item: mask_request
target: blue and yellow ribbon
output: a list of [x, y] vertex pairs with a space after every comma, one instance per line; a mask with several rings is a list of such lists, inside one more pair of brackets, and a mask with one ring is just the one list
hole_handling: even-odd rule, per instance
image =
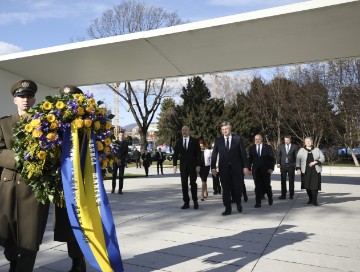
[[63, 138], [62, 159], [61, 170], [66, 205], [69, 218], [74, 234], [83, 253], [88, 262], [95, 268], [100, 271], [109, 272], [113, 271], [118, 272], [124, 271], [117, 239], [115, 225], [113, 219], [109, 202], [104, 188], [96, 142], [93, 131], [89, 131], [83, 136], [81, 149], [80, 147], [78, 131], [74, 126], [66, 128]]

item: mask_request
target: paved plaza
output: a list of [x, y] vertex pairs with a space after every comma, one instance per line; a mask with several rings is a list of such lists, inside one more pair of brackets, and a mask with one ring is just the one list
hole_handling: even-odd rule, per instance
[[[260, 209], [255, 209], [254, 183], [250, 174], [245, 180], [250, 201], [243, 203], [243, 214], [238, 214], [234, 203], [232, 216], [220, 216], [224, 209], [220, 195], [212, 195], [212, 179], [208, 178], [209, 196], [205, 201], [199, 201], [200, 207], [197, 211], [193, 209], [193, 204], [189, 210], [181, 210], [182, 198], [179, 174], [172, 174], [169, 168], [165, 168], [165, 175], [156, 175], [152, 165], [149, 178], [125, 178], [124, 195], [108, 194], [116, 226], [125, 271], [132, 272], [165, 271], [172, 272], [210, 271], [215, 272], [265, 272], [269, 271], [284, 272], [299, 272], [360, 271], [360, 169], [350, 168], [340, 171], [335, 168], [324, 169], [322, 189], [319, 196], [319, 206], [306, 205], [307, 199], [306, 192], [300, 190], [299, 176], [296, 177], [296, 190], [294, 199], [278, 200], [280, 193], [280, 177], [278, 169], [272, 177], [272, 184], [274, 195], [274, 203], [271, 207], [264, 200]], [[66, 244], [53, 241], [52, 223], [53, 219], [53, 208], [52, 206], [44, 239], [37, 258], [34, 272], [55, 271], [68, 271], [72, 262], [67, 256]], [[8, 271], [9, 267], [0, 248], [0, 272]], [[128, 173], [143, 173], [143, 169], [127, 168]], [[107, 179], [104, 184], [108, 193], [111, 188], [111, 181]], [[89, 263], [87, 271], [94, 272]]]

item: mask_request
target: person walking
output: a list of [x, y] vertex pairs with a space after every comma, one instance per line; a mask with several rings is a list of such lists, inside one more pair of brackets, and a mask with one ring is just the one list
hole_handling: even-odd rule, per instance
[[11, 88], [14, 103], [17, 107], [17, 113], [1, 118], [0, 123], [0, 167], [3, 168], [1, 175], [0, 186], [0, 245], [4, 247], [4, 253], [5, 257], [10, 263], [10, 272], [15, 271], [29, 272], [33, 271], [36, 257], [40, 245], [42, 241], [47, 221], [49, 209], [49, 202], [42, 204], [38, 203], [35, 194], [30, 186], [26, 185], [25, 181], [20, 175], [20, 169], [16, 169], [15, 155], [11, 143], [13, 139], [12, 126], [19, 121], [20, 116], [25, 115], [35, 102], [35, 94], [37, 91], [37, 86], [35, 82], [25, 79], [14, 84]]
[[249, 169], [252, 173], [255, 185], [255, 189], [256, 201], [255, 208], [261, 208], [261, 201], [264, 195], [267, 194], [268, 200], [268, 204], [271, 205], [273, 204], [273, 196], [271, 184], [271, 174], [273, 173], [275, 164], [275, 159], [272, 148], [268, 144], [263, 143], [263, 139], [261, 135], [257, 134], [254, 138], [254, 143], [249, 149], [249, 163], [250, 167]]
[[149, 174], [149, 168], [151, 164], [151, 159], [152, 161], [151, 155], [146, 148], [144, 152], [142, 155], [143, 166], [145, 170], [145, 174], [147, 178]]
[[288, 176], [289, 184], [289, 198], [293, 200], [294, 194], [294, 187], [295, 173], [296, 157], [298, 149], [296, 145], [291, 143], [291, 136], [284, 136], [284, 144], [281, 144], [278, 149], [277, 162], [277, 167], [280, 168], [281, 176], [281, 196], [278, 198], [282, 200], [286, 199], [287, 190], [287, 186], [286, 181]]
[[205, 141], [204, 140], [200, 140], [201, 158], [200, 172], [200, 176], [202, 184], [201, 197], [201, 201], [205, 201], [203, 200], [208, 197], [207, 180], [208, 174], [209, 176], [211, 161], [211, 150], [207, 149], [206, 146], [207, 146]]
[[119, 183], [118, 194], [123, 194], [122, 189], [123, 191], [124, 179], [124, 175], [128, 153], [128, 145], [127, 140], [124, 139], [124, 131], [120, 130], [118, 134], [118, 138], [115, 142], [118, 146], [118, 150], [115, 155], [115, 159], [113, 164], [112, 183], [112, 188], [111, 193], [115, 193], [116, 185], [117, 174], [119, 171]]
[[246, 152], [242, 138], [238, 135], [232, 134], [231, 130], [231, 126], [229, 122], [223, 122], [221, 125], [222, 136], [216, 139], [212, 154], [211, 163], [212, 175], [214, 176], [217, 174], [216, 165], [217, 158], [219, 154], [218, 166], [222, 188], [223, 203], [225, 207], [225, 211], [221, 214], [225, 216], [232, 214], [231, 199], [236, 203], [238, 212], [242, 214], [242, 209], [241, 200], [244, 176], [248, 174], [248, 168], [249, 166]]
[[173, 163], [173, 170], [175, 174], [177, 170], [177, 162], [180, 158], [180, 172], [182, 189], [183, 199], [184, 203], [181, 209], [186, 209], [190, 208], [190, 200], [188, 192], [189, 177], [190, 179], [190, 183], [192, 199], [194, 204], [194, 210], [199, 208], [197, 193], [197, 182], [196, 184], [197, 175], [200, 171], [201, 158], [201, 154], [199, 142], [196, 138], [190, 136], [190, 130], [188, 126], [182, 126], [182, 138], [177, 141], [174, 148]]
[[157, 174], [159, 175], [161, 170], [161, 174], [164, 175], [163, 170], [163, 166], [164, 156], [161, 150], [161, 148], [157, 148], [159, 149], [156, 152], [157, 168]]
[[319, 148], [313, 146], [313, 139], [310, 137], [306, 137], [304, 141], [305, 146], [298, 151], [296, 159], [296, 170], [298, 175], [301, 175], [301, 189], [306, 189], [309, 199], [307, 204], [313, 204], [314, 206], [318, 206], [318, 191], [321, 190], [321, 179], [322, 165], [325, 161], [325, 156]]

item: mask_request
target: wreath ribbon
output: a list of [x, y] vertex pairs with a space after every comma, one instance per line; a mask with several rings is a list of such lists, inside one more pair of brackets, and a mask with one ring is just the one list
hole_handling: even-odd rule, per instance
[[101, 172], [101, 168], [94, 134], [92, 130], [88, 130], [82, 140], [82, 145], [80, 150], [78, 130], [72, 125], [65, 129], [63, 140], [61, 170], [65, 201], [70, 223], [78, 243], [87, 261], [96, 269], [100, 271], [109, 272], [113, 271], [118, 272], [124, 271], [116, 233], [115, 226], [109, 202], [105, 191]]

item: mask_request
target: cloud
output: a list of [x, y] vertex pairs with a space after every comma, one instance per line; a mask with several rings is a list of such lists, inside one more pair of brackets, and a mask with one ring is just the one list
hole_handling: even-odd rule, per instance
[[19, 47], [15, 45], [0, 41], [0, 55], [4, 55], [18, 52], [23, 51], [22, 48]]
[[100, 4], [96, 3], [92, 4], [84, 1], [84, 2], [64, 0], [63, 1], [55, 0], [44, 0], [40, 1], [27, 1], [20, 7], [10, 9], [13, 11], [7, 11], [3, 9], [0, 15], [0, 26], [3, 25], [15, 24], [19, 23], [23, 25], [39, 20], [45, 19], [70, 18], [95, 18], [99, 16], [106, 10], [112, 8], [112, 5], [108, 5], [105, 3]]
[[238, 7], [244, 7], [255, 6], [253, 7], [260, 6], [262, 10], [263, 8], [279, 6], [296, 3], [301, 2], [301, 0], [208, 0], [208, 4], [217, 6]]

